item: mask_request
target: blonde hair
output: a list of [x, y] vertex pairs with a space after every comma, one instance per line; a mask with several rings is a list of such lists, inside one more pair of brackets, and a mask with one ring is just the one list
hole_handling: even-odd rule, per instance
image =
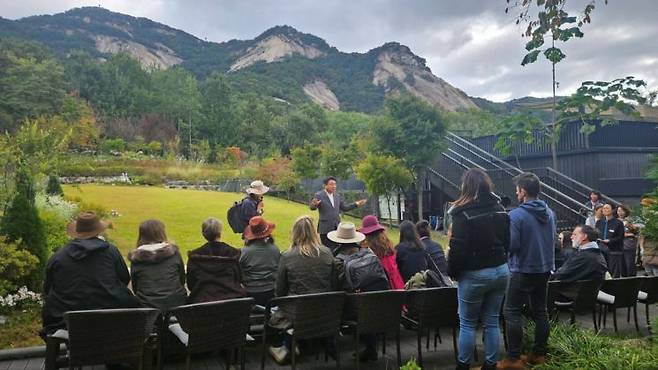
[[318, 233], [317, 233], [312, 220], [310, 216], [305, 215], [298, 218], [294, 223], [291, 234], [291, 242], [290, 249], [294, 250], [298, 249], [301, 255], [309, 257], [318, 257], [320, 254], [320, 248], [321, 242]]
[[220, 237], [222, 230], [222, 222], [214, 218], [208, 218], [203, 222], [202, 227], [202, 234], [206, 240], [210, 242], [215, 240]]

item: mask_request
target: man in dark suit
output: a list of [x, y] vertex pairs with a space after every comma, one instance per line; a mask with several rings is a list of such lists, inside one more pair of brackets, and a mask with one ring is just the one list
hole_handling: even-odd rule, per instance
[[332, 231], [336, 230], [340, 221], [340, 212], [345, 212], [363, 205], [367, 202], [367, 199], [362, 199], [352, 203], [345, 203], [342, 197], [336, 191], [336, 179], [333, 177], [327, 177], [323, 182], [324, 190], [317, 192], [310, 203], [310, 210], [318, 210], [319, 214], [318, 230], [323, 244], [333, 250], [336, 244], [327, 238], [327, 234]]

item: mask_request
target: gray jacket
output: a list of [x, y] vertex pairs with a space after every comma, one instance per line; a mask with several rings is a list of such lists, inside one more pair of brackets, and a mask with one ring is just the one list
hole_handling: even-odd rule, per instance
[[243, 274], [243, 283], [248, 292], [263, 292], [273, 290], [275, 282], [281, 254], [277, 246], [270, 242], [266, 242], [262, 240], [257, 240], [241, 249], [240, 262]]
[[340, 212], [346, 212], [357, 207], [356, 203], [346, 203], [340, 195], [336, 192], [333, 193], [335, 207], [332, 204], [325, 190], [323, 190], [316, 193], [314, 197], [320, 200], [321, 202], [317, 207], [310, 203], [310, 209], [313, 210], [317, 209], [319, 213], [318, 232], [320, 234], [326, 234], [337, 229], [337, 227], [340, 222]]

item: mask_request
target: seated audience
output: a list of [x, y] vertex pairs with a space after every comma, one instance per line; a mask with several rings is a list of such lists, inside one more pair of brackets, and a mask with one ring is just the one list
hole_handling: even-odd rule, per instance
[[[293, 225], [290, 248], [281, 257], [275, 285], [275, 292], [277, 297], [286, 296], [327, 292], [336, 288], [335, 262], [331, 250], [323, 245], [310, 217], [305, 215], [298, 218]], [[291, 346], [290, 337], [286, 336], [284, 340], [284, 345], [279, 347], [270, 347], [270, 353], [278, 363], [283, 363], [289, 354]], [[273, 318], [276, 327], [283, 329], [291, 325], [286, 312], [286, 308], [280, 306]]]
[[574, 248], [572, 247], [571, 232], [563, 231], [558, 236], [558, 242], [556, 246], [555, 253], [555, 268], [556, 270], [560, 268], [574, 254]]
[[447, 275], [447, 264], [446, 260], [445, 255], [441, 246], [436, 242], [432, 241], [431, 236], [430, 230], [430, 226], [429, 222], [425, 220], [422, 220], [416, 223], [416, 229], [424, 246], [426, 251], [430, 256], [432, 260], [441, 273]]
[[362, 220], [362, 226], [358, 231], [365, 235], [364, 246], [368, 247], [379, 259], [387, 275], [389, 281], [390, 289], [404, 289], [404, 282], [397, 265], [396, 256], [396, 251], [391, 240], [386, 236], [385, 227], [380, 224], [376, 216], [372, 215], [367, 215]]
[[245, 246], [241, 251], [240, 260], [243, 276], [243, 282], [248, 295], [254, 298], [257, 305], [266, 306], [269, 300], [274, 297], [275, 281], [281, 255], [279, 248], [275, 245], [272, 233], [275, 228], [275, 224], [265, 220], [261, 215], [251, 218], [244, 232]]
[[64, 328], [63, 314], [67, 311], [138, 307], [139, 303], [127, 286], [130, 280], [130, 275], [126, 265], [118, 249], [103, 239], [100, 235], [108, 226], [92, 211], [79, 213], [75, 222], [67, 226], [67, 232], [73, 239], [54, 254], [47, 263], [43, 290], [44, 304], [42, 312], [43, 326], [41, 333], [42, 337]]
[[128, 257], [131, 262], [132, 289], [143, 306], [156, 308], [163, 311], [186, 304], [187, 292], [185, 288], [185, 267], [177, 246], [167, 240], [164, 224], [158, 220], [148, 220], [140, 223], [137, 248], [129, 253]]
[[551, 280], [557, 280], [571, 282], [582, 280], [603, 280], [608, 269], [605, 260], [599, 247], [596, 241], [598, 238], [598, 231], [589, 226], [582, 225], [575, 228], [572, 234], [571, 238], [574, 248], [577, 248], [577, 252], [559, 269], [551, 276]]
[[187, 278], [187, 285], [190, 292], [187, 303], [197, 303], [215, 301], [243, 297], [247, 295], [242, 283], [242, 275], [239, 263], [240, 251], [221, 241], [222, 223], [214, 218], [209, 218], [202, 223], [202, 234], [208, 243], [188, 253]]
[[403, 221], [400, 225], [400, 241], [396, 248], [397, 255], [396, 260], [401, 274], [404, 281], [408, 281], [411, 277], [417, 273], [428, 269], [427, 253], [419, 237], [414, 224], [410, 221]]
[[389, 284], [387, 276], [377, 256], [368, 248], [361, 248], [360, 243], [365, 239], [365, 235], [357, 231], [354, 224], [350, 222], [341, 222], [336, 230], [329, 232], [327, 236], [336, 246], [334, 253], [339, 263], [337, 267], [339, 287], [349, 292], [360, 292], [384, 290], [389, 290]]

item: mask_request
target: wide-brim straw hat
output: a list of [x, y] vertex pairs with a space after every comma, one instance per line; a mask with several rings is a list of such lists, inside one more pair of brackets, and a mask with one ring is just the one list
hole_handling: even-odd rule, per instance
[[327, 238], [334, 242], [342, 244], [353, 243], [359, 243], [365, 239], [365, 235], [360, 232], [357, 232], [354, 224], [350, 222], [341, 222], [338, 226], [337, 230], [332, 231], [327, 234]]
[[250, 219], [249, 224], [244, 231], [244, 239], [247, 240], [262, 239], [267, 237], [271, 235], [274, 230], [276, 225], [274, 223], [267, 221], [261, 216], [255, 216]]
[[82, 239], [88, 239], [96, 237], [112, 225], [109, 222], [101, 220], [99, 216], [93, 211], [86, 211], [80, 213], [77, 217], [76, 221], [72, 222], [67, 225], [67, 234], [73, 238]]
[[271, 189], [269, 187], [265, 186], [263, 182], [259, 180], [254, 180], [250, 185], [250, 187], [246, 189], [246, 194], [250, 194], [262, 195], [266, 193]]
[[385, 227], [380, 224], [376, 216], [372, 215], [365, 215], [362, 220], [362, 227], [358, 231], [366, 235], [367, 235], [380, 230], [385, 230]]

